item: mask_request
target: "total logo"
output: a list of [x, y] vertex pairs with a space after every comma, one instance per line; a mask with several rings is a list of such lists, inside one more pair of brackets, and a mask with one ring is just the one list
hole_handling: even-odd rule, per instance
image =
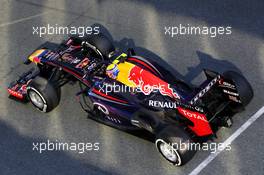
[[201, 120], [205, 122], [208, 122], [204, 114], [201, 114], [199, 113], [186, 110], [179, 107], [178, 109], [181, 114], [190, 119], [190, 120], [195, 119]]

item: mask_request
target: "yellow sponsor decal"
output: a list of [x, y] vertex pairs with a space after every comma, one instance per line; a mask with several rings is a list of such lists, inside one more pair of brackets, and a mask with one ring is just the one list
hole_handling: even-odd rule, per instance
[[129, 80], [129, 75], [130, 71], [135, 65], [131, 63], [127, 62], [123, 62], [125, 63], [120, 63], [117, 65], [120, 72], [119, 72], [116, 80], [126, 85], [127, 86], [132, 87], [136, 87], [136, 85], [134, 84], [135, 83]]
[[123, 61], [125, 62], [120, 62], [122, 58], [123, 57], [127, 57], [127, 54], [123, 53], [117, 57], [108, 68], [111, 69], [115, 66], [111, 66], [113, 65], [117, 65], [119, 72], [117, 76], [116, 80], [122, 83], [127, 86], [132, 87], [136, 87], [135, 83], [134, 82], [129, 80], [129, 77], [130, 71], [135, 65], [129, 62]]

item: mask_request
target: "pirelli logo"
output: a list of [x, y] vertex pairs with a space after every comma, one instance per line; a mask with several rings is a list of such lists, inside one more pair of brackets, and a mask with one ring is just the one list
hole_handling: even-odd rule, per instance
[[197, 100], [205, 95], [218, 81], [221, 77], [219, 74], [218, 76], [213, 79], [208, 85], [197, 94], [195, 96], [191, 101], [190, 104], [194, 104]]

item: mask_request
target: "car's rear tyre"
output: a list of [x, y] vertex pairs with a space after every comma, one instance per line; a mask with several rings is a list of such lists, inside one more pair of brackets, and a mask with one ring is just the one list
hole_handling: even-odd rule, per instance
[[27, 87], [27, 94], [28, 98], [35, 107], [42, 112], [49, 112], [55, 108], [59, 103], [60, 99], [60, 89], [57, 88], [51, 83], [46, 79], [41, 77], [36, 77], [35, 79], [31, 81]]
[[251, 86], [244, 76], [234, 71], [226, 71], [228, 72], [224, 72], [223, 75], [225, 78], [231, 80], [235, 85], [239, 95], [243, 107], [249, 104], [249, 103], [252, 99], [254, 95], [253, 90]]
[[103, 58], [101, 59], [106, 59], [106, 60], [110, 58], [113, 54], [115, 50], [115, 48], [113, 44], [107, 37], [102, 34], [97, 34], [99, 35], [92, 35], [88, 37], [85, 38], [84, 41], [88, 42], [90, 45], [95, 47], [96, 48], [90, 47], [90, 49], [91, 49], [99, 56]]
[[[155, 143], [158, 150], [165, 159], [171, 163], [176, 166], [181, 166], [187, 163], [188, 161], [192, 159], [196, 152], [196, 150], [191, 147], [192, 143], [194, 143], [191, 139], [189, 135], [182, 129], [177, 127], [178, 126], [168, 126], [162, 130], [157, 134]], [[182, 146], [185, 145], [184, 147]]]

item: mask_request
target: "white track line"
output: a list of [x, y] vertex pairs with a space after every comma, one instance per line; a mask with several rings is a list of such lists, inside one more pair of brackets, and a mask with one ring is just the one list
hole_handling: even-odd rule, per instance
[[223, 151], [229, 145], [241, 134], [263, 114], [264, 114], [264, 106], [263, 106], [252, 116], [239, 128], [226, 140], [223, 142], [223, 146], [222, 149], [218, 149], [215, 153], [211, 153], [208, 157], [195, 168], [189, 175], [196, 175], [200, 173], [207, 165], [217, 157], [217, 155]]
[[23, 18], [9, 22], [0, 24], [0, 27], [4, 27], [10, 25], [22, 22], [28, 20], [41, 16], [47, 12], [43, 13], [42, 13], [35, 15], [24, 18]]

